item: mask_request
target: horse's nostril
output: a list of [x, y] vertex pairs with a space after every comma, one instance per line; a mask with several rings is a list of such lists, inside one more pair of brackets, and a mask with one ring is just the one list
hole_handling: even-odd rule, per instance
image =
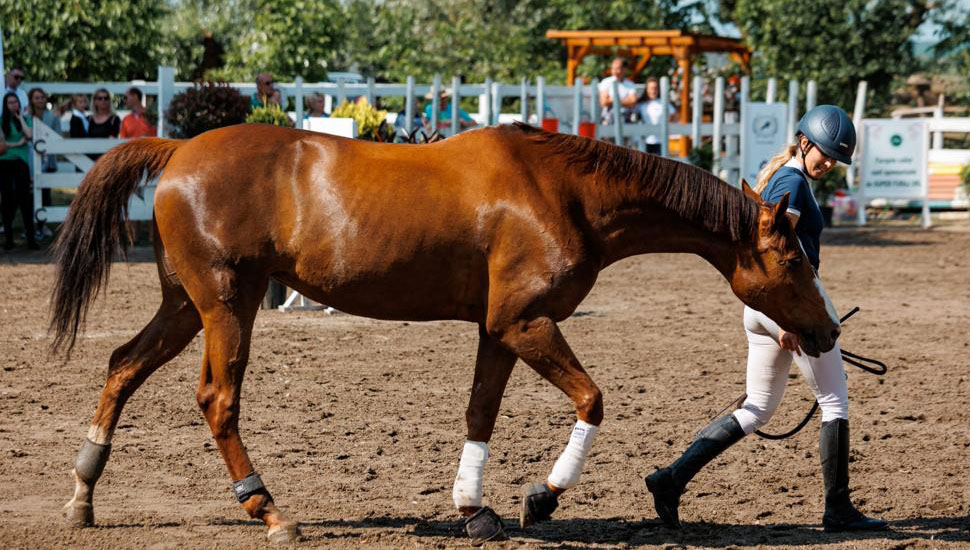
[[836, 328], [832, 330], [831, 335], [831, 336], [833, 340], [837, 340], [840, 335], [841, 331], [840, 328]]

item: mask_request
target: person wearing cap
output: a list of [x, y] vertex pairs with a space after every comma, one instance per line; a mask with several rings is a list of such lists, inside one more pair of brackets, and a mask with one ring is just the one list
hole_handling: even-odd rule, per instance
[[[452, 94], [450, 89], [442, 87], [439, 93], [439, 108], [438, 121], [439, 129], [450, 128], [451, 122], [452, 108], [450, 98]], [[476, 126], [477, 124], [470, 114], [459, 106], [459, 128], [464, 129]], [[429, 91], [424, 98], [429, 101], [425, 104], [424, 117], [429, 125], [432, 118], [433, 102], [433, 92]]]
[[[679, 528], [679, 502], [688, 482], [708, 463], [736, 442], [766, 424], [781, 403], [792, 361], [796, 363], [814, 393], [822, 412], [819, 451], [824, 488], [824, 511], [822, 522], [826, 532], [835, 532], [883, 529], [888, 525], [884, 520], [867, 517], [854, 506], [849, 498], [848, 471], [849, 457], [848, 388], [839, 345], [815, 358], [801, 352], [798, 335], [783, 330], [762, 313], [745, 306], [744, 325], [748, 340], [747, 395], [742, 406], [730, 414], [715, 420], [702, 430], [679, 458], [668, 466], [657, 470], [645, 478], [659, 517], [668, 527]], [[823, 226], [823, 218], [808, 181], [822, 178], [839, 162], [850, 164], [856, 143], [855, 127], [845, 111], [836, 106], [822, 105], [810, 110], [799, 122], [794, 142], [768, 162], [759, 174], [756, 189], [766, 203], [777, 203], [788, 194], [787, 215], [806, 254], [792, 262], [809, 261], [817, 272], [819, 265], [819, 241]]]

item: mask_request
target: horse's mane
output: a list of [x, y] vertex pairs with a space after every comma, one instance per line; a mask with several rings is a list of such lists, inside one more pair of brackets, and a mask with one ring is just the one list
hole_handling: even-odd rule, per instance
[[524, 133], [527, 139], [549, 146], [553, 153], [564, 158], [568, 164], [576, 167], [584, 174], [594, 173], [619, 191], [630, 193], [633, 198], [649, 198], [688, 220], [699, 224], [710, 231], [729, 235], [735, 241], [748, 238], [756, 231], [758, 224], [758, 204], [741, 190], [730, 185], [704, 170], [688, 164], [589, 138], [545, 131], [523, 123], [515, 123], [514, 127]]

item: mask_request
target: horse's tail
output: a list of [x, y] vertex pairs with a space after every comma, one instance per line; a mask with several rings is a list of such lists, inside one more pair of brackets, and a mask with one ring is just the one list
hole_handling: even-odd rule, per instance
[[49, 330], [54, 333], [50, 351], [56, 353], [65, 348], [68, 356], [74, 346], [79, 329], [84, 322], [90, 305], [108, 281], [112, 258], [117, 249], [126, 260], [131, 240], [127, 227], [129, 201], [141, 183], [158, 176], [182, 141], [158, 138], [145, 138], [118, 145], [102, 156], [85, 176], [53, 246], [56, 273], [51, 305], [52, 314]]

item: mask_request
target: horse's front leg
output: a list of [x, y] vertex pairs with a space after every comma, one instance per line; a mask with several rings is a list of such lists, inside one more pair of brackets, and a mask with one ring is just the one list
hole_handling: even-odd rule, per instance
[[489, 321], [489, 332], [520, 357], [540, 375], [565, 393], [574, 403], [578, 420], [573, 429], [567, 446], [556, 462], [545, 483], [535, 483], [524, 486], [520, 523], [522, 527], [548, 519], [558, 506], [558, 495], [577, 484], [595, 435], [603, 418], [603, 402], [601, 392], [579, 363], [554, 321], [547, 317], [518, 319], [503, 323], [500, 317]]
[[489, 336], [484, 327], [480, 325], [480, 337], [474, 379], [469, 403], [466, 413], [467, 435], [453, 489], [453, 500], [459, 511], [466, 516], [465, 529], [475, 545], [492, 540], [501, 540], [506, 538], [502, 521], [491, 508], [482, 506], [484, 466], [489, 454], [488, 442], [491, 438], [502, 397], [508, 380], [517, 359], [516, 355], [501, 345], [499, 341]]

